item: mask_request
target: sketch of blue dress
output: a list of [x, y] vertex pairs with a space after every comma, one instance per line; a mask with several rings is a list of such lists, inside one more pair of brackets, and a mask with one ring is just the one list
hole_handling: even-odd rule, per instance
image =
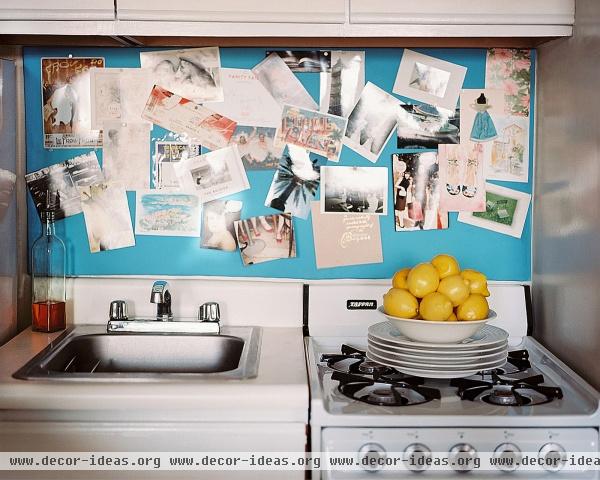
[[472, 141], [478, 142], [482, 142], [491, 140], [497, 137], [497, 132], [495, 126], [491, 117], [487, 111], [481, 111], [477, 113], [473, 125], [470, 137]]

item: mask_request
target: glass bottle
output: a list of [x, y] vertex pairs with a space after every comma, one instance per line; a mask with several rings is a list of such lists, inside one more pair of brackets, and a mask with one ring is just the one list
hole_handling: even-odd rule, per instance
[[65, 267], [66, 251], [64, 243], [55, 233], [54, 212], [47, 207], [41, 214], [43, 232], [33, 244], [31, 253], [32, 269], [32, 330], [42, 332], [55, 332], [66, 328], [65, 301]]

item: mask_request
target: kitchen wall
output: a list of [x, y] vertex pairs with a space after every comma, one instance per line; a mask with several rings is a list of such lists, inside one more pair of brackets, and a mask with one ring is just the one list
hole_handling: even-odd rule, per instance
[[[442, 251], [455, 255], [463, 265], [482, 270], [493, 280], [530, 280], [531, 257], [530, 215], [528, 215], [522, 238], [517, 239], [457, 222], [457, 213], [450, 214], [450, 228], [446, 230], [395, 233], [393, 214], [381, 218], [384, 263], [377, 264], [316, 270], [311, 220], [295, 219], [298, 258], [282, 260], [244, 267], [238, 253], [229, 253], [198, 248], [198, 238], [136, 237], [136, 247], [90, 254], [83, 217], [79, 215], [60, 221], [57, 230], [66, 241], [69, 255], [68, 272], [72, 275], [215, 275], [219, 276], [324, 279], [331, 278], [389, 278], [398, 268], [425, 260]], [[27, 168], [29, 172], [60, 162], [86, 151], [79, 149], [44, 150], [42, 140], [40, 61], [41, 57], [66, 56], [104, 56], [107, 67], [139, 67], [139, 49], [26, 48], [24, 56], [25, 64], [27, 127]], [[484, 88], [486, 49], [416, 49], [423, 53], [468, 67], [464, 88]], [[366, 78], [387, 91], [391, 92], [403, 49], [384, 49], [366, 49]], [[251, 189], [231, 197], [244, 201], [243, 217], [275, 213], [264, 205], [264, 200], [273, 176], [273, 171], [253, 171], [248, 173]], [[223, 67], [251, 68], [265, 57], [265, 48], [223, 48], [220, 53]], [[319, 74], [304, 73], [297, 76], [314, 98], [319, 99]], [[345, 147], [339, 165], [372, 166], [369, 161]], [[376, 165], [391, 168], [391, 154], [398, 151], [393, 136]], [[29, 198], [30, 243], [39, 233], [40, 225], [33, 204]], [[511, 188], [531, 193], [534, 155], [530, 155], [530, 181], [526, 183], [502, 183]], [[129, 206], [133, 217], [135, 195], [129, 191]], [[391, 186], [388, 195], [388, 211], [393, 212]], [[161, 136], [166, 132], [155, 126], [152, 137]], [[101, 159], [102, 151], [96, 152]]]
[[600, 365], [597, 360], [600, 331], [600, 241], [600, 152], [598, 79], [600, 75], [600, 3], [596, 0], [577, 0], [574, 37], [549, 43], [539, 47], [538, 124], [536, 183], [533, 241], [533, 293], [535, 320], [534, 334], [596, 387], [600, 389]]

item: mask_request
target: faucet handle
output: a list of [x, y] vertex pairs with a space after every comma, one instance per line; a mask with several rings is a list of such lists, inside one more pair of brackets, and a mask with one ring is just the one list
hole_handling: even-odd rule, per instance
[[199, 307], [198, 318], [199, 322], [220, 322], [220, 310], [218, 302], [206, 302]]
[[109, 316], [109, 320], [127, 320], [128, 318], [127, 305], [126, 301], [122, 300], [115, 300], [110, 303]]

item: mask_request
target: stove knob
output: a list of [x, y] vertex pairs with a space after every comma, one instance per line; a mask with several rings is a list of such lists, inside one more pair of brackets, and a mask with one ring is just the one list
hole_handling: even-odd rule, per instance
[[478, 457], [476, 449], [471, 445], [467, 443], [461, 443], [452, 447], [449, 452], [450, 465], [456, 472], [468, 472], [475, 467], [475, 462]]
[[493, 457], [495, 461], [495, 466], [500, 470], [506, 472], [511, 472], [515, 470], [519, 467], [522, 457], [521, 451], [515, 444], [509, 443], [503, 443], [497, 447], [494, 451]]
[[564, 448], [560, 445], [555, 443], [547, 443], [540, 448], [538, 455], [538, 459], [545, 470], [555, 472], [562, 469], [567, 461], [567, 455]]
[[418, 472], [423, 471], [430, 467], [431, 451], [425, 444], [418, 443], [409, 444], [404, 451], [403, 459], [405, 466], [409, 471]]
[[376, 472], [385, 466], [380, 462], [386, 458], [386, 450], [380, 445], [376, 443], [366, 443], [358, 450], [358, 460], [362, 468], [366, 471], [371, 472]]

